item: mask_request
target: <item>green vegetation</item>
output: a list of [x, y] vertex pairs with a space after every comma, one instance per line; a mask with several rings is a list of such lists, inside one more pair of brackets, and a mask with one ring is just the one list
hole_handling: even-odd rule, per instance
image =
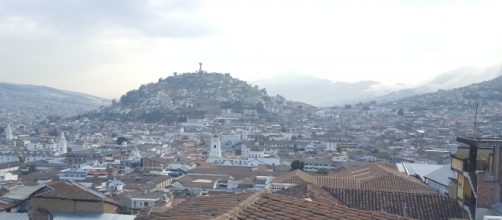
[[318, 170], [317, 173], [318, 174], [323, 175], [327, 175], [328, 174], [328, 170], [323, 168], [322, 168]]
[[294, 160], [291, 164], [291, 170], [303, 170], [304, 168], [304, 162], [299, 160]]
[[122, 145], [124, 142], [128, 142], [129, 140], [127, 138], [123, 137], [118, 137], [120, 138], [117, 138], [116, 142], [118, 145]]

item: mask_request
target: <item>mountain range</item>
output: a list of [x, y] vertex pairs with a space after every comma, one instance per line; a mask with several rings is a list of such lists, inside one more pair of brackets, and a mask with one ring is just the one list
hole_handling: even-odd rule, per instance
[[355, 83], [335, 82], [306, 75], [295, 75], [256, 82], [254, 86], [249, 83], [232, 77], [228, 74], [210, 73], [186, 73], [167, 77], [156, 82], [144, 85], [123, 95], [118, 102], [114, 101], [111, 106], [108, 100], [85, 94], [41, 86], [0, 83], [0, 120], [8, 120], [13, 115], [28, 120], [40, 119], [49, 115], [66, 116], [83, 115], [109, 120], [141, 121], [146, 122], [172, 122], [185, 121], [190, 118], [203, 118], [208, 115], [216, 115], [224, 111], [279, 118], [292, 113], [302, 114], [303, 110], [315, 109], [315, 106], [330, 106], [375, 100], [380, 102], [400, 100], [411, 105], [415, 102], [423, 106], [430, 105], [442, 105], [441, 103], [457, 103], [470, 105], [474, 102], [487, 102], [488, 98], [497, 104], [501, 92], [497, 86], [502, 87], [502, 77], [494, 78], [502, 74], [502, 66], [484, 69], [474, 68], [463, 68], [445, 73], [415, 87], [399, 84], [387, 84], [371, 81], [364, 81]]
[[9, 114], [20, 114], [30, 120], [30, 116], [46, 116], [51, 115], [64, 116], [68, 116], [97, 109], [99, 106], [107, 105], [111, 102], [105, 99], [77, 92], [62, 90], [44, 86], [27, 85], [7, 83], [0, 83], [0, 104], [1, 102], [0, 111], [7, 114], [2, 114], [2, 121], [3, 120], [9, 120], [3, 118], [4, 117], [8, 117]]
[[291, 100], [303, 102], [317, 106], [323, 107], [364, 102], [373, 100], [378, 101], [392, 101], [411, 96], [433, 92], [440, 90], [453, 89], [492, 79], [502, 74], [502, 66], [495, 66], [488, 68], [480, 68], [468, 67], [446, 72], [424, 82], [415, 85], [395, 84], [389, 84], [372, 81], [364, 81], [352, 83], [348, 82], [333, 82], [329, 80], [307, 75], [291, 75], [277, 76], [262, 80], [256, 81], [253, 83], [266, 89], [269, 93], [274, 95], [279, 94]]

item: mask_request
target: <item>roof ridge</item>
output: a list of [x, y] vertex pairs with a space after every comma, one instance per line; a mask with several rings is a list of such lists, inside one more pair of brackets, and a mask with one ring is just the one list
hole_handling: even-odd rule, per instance
[[267, 191], [263, 191], [255, 193], [254, 193], [239, 203], [231, 209], [224, 213], [216, 217], [215, 216], [215, 220], [225, 220], [234, 217], [240, 213], [245, 209], [254, 204], [257, 200], [261, 199], [264, 194], [269, 192]]
[[97, 192], [91, 189], [87, 188], [86, 187], [81, 185], [77, 183], [72, 180], [70, 181], [71, 185], [73, 185], [86, 192], [92, 194], [92, 195], [100, 198], [104, 200], [105, 198], [106, 200], [106, 197], [100, 193]]

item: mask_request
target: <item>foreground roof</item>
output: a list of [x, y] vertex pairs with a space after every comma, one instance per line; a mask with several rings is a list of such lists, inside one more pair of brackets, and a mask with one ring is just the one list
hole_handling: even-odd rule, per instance
[[38, 193], [33, 197], [44, 198], [50, 198], [63, 199], [84, 201], [105, 202], [115, 204], [112, 200], [99, 193], [80, 185], [80, 184], [73, 182], [56, 182], [49, 185], [51, 190], [44, 192]]
[[365, 211], [349, 208], [345, 206], [334, 203], [324, 203], [313, 201], [307, 198], [305, 199], [275, 193], [265, 192], [259, 192], [255, 193], [242, 193], [238, 194], [232, 193], [221, 194], [197, 197], [187, 200], [175, 208], [159, 213], [151, 213], [148, 215], [138, 217], [137, 220], [144, 220], [149, 219], [158, 220], [191, 219], [231, 219], [235, 220], [242, 219], [311, 219], [352, 219], [356, 220], [379, 219], [409, 219], [400, 216], [389, 214], [379, 211]]
[[[345, 205], [350, 208], [372, 211], [383, 211], [401, 216], [419, 219], [446, 219], [462, 217], [463, 211], [457, 204], [455, 200], [440, 194], [419, 180], [404, 173], [401, 173], [391, 166], [383, 164], [371, 164], [350, 168], [336, 173], [331, 176], [314, 176], [301, 171], [294, 171], [278, 177], [273, 180], [274, 183], [279, 183], [296, 184], [297, 186], [277, 192], [281, 194], [286, 193], [296, 195], [301, 193], [306, 195], [305, 185], [310, 186], [315, 186], [331, 193], [332, 200], [339, 205]], [[316, 195], [324, 195], [316, 197], [326, 200], [327, 196], [322, 191], [316, 190], [319, 191]], [[303, 185], [303, 189], [297, 188]], [[326, 203], [324, 200], [320, 203]]]

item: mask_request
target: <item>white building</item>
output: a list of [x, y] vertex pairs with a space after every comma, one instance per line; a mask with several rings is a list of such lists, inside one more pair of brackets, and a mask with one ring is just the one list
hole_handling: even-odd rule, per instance
[[14, 138], [12, 131], [11, 126], [12, 125], [8, 124], [5, 131], [6, 139], [8, 141], [12, 141]]
[[215, 136], [211, 139], [211, 145], [210, 143], [211, 148], [210, 149], [209, 156], [208, 160], [213, 159], [218, 159], [222, 158], [221, 147], [221, 142], [219, 137]]
[[349, 158], [347, 152], [343, 151], [344, 152], [337, 153], [333, 153], [332, 161], [335, 162], [347, 162]]
[[305, 159], [304, 162], [304, 171], [309, 172], [317, 172], [321, 169], [327, 170], [335, 168], [334, 164], [332, 161], [323, 159]]
[[8, 155], [0, 155], [0, 163], [19, 162], [17, 161], [19, 161], [19, 157], [15, 155], [10, 155], [10, 154]]
[[222, 135], [221, 137], [221, 141], [224, 146], [229, 147], [234, 146], [232, 145], [238, 144], [241, 140], [241, 136], [236, 134], [229, 134], [225, 135]]
[[224, 166], [238, 166], [253, 167], [261, 165], [280, 165], [280, 158], [275, 155], [268, 155], [263, 151], [254, 151], [249, 149], [244, 145], [241, 146], [241, 157], [234, 157], [230, 158], [222, 156], [221, 149], [221, 142], [218, 137], [214, 137], [211, 141], [211, 145], [208, 158], [206, 162]]
[[45, 146], [39, 143], [26, 143], [25, 146], [26, 147], [28, 151], [38, 151], [43, 149], [44, 147]]
[[119, 180], [113, 179], [114, 180], [109, 180], [107, 183], [107, 187], [109, 192], [121, 192], [123, 189], [125, 185], [125, 183]]
[[60, 171], [58, 174], [60, 180], [82, 180], [86, 179], [87, 175], [87, 172], [83, 170], [79, 169], [67, 169]]
[[16, 181], [18, 180], [18, 176], [17, 174], [13, 174], [9, 172], [5, 173], [0, 173], [0, 182], [9, 181]]
[[58, 150], [57, 152], [59, 155], [67, 153], [67, 146], [68, 144], [65, 138], [64, 132], [61, 132], [57, 145], [58, 145]]

